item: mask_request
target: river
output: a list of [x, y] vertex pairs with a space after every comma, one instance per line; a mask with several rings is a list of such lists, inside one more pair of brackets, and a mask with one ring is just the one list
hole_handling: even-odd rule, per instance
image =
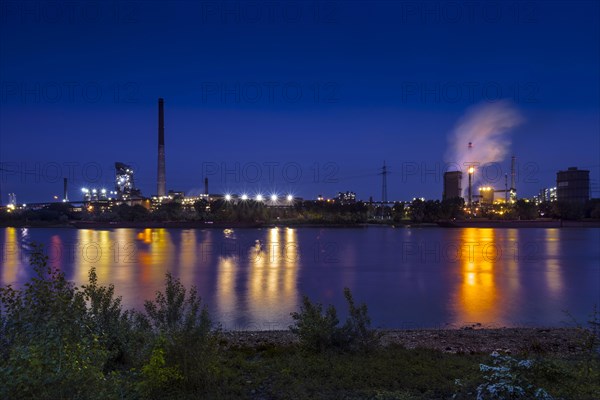
[[350, 287], [356, 301], [367, 303], [374, 327], [407, 329], [460, 327], [477, 324], [487, 327], [544, 326], [562, 326], [573, 323], [571, 316], [583, 324], [595, 305], [600, 303], [600, 228], [533, 228], [511, 229], [476, 228], [402, 228], [380, 227], [358, 228], [279, 228], [257, 229], [133, 229], [119, 228], [108, 230], [44, 228], [0, 228], [1, 256], [0, 283], [21, 286], [32, 276], [27, 254], [32, 242], [43, 244], [51, 265], [61, 270], [76, 284], [85, 284], [90, 267], [95, 267], [101, 284], [113, 284], [125, 307], [142, 309], [144, 301], [152, 298], [163, 286], [166, 271], [170, 271], [187, 286], [195, 286], [214, 319], [225, 329], [286, 329], [291, 322], [290, 312], [298, 310], [303, 294], [320, 303], [336, 305], [341, 321], [346, 317], [343, 287]]

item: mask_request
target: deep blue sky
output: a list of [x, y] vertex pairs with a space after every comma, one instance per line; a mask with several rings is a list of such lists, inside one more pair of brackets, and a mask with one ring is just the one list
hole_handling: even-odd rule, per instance
[[[47, 201], [62, 193], [62, 176], [71, 176], [70, 199], [79, 199], [81, 186], [112, 186], [115, 160], [135, 165], [136, 182], [146, 196], [156, 193], [157, 97], [165, 98], [167, 187], [188, 192], [202, 189], [203, 171], [209, 173], [210, 192], [292, 192], [307, 199], [352, 189], [362, 199], [381, 198], [381, 177], [376, 175], [384, 160], [389, 165], [388, 198], [406, 200], [414, 197], [441, 198], [444, 156], [450, 131], [471, 106], [507, 98], [523, 115], [525, 122], [512, 132], [512, 152], [519, 158], [519, 195], [532, 196], [541, 188], [555, 185], [556, 171], [573, 165], [591, 170], [593, 196], [600, 197], [600, 10], [598, 2], [331, 2], [189, 2], [183, 1], [58, 3], [2, 1], [0, 11], [0, 160], [4, 169], [1, 186], [2, 203], [7, 203], [9, 191], [17, 193], [19, 202]], [[499, 163], [504, 172], [508, 172], [509, 159]], [[255, 183], [257, 171], [263, 178]], [[223, 177], [223, 167], [231, 171]]]

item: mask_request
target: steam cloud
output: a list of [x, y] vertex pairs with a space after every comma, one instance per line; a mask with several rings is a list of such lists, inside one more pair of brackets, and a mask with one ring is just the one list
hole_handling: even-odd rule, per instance
[[[506, 101], [500, 101], [477, 106], [469, 110], [457, 124], [449, 139], [449, 144], [446, 159], [448, 170], [458, 170], [466, 172], [468, 166], [473, 164], [484, 165], [503, 161], [507, 155], [511, 143], [509, 135], [509, 131], [523, 122], [523, 119], [519, 112]], [[469, 142], [473, 144], [469, 149]]]

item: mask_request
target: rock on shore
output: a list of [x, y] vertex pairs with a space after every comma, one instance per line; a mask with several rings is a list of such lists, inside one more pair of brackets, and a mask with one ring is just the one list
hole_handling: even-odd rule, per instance
[[[399, 344], [407, 348], [428, 348], [450, 353], [489, 353], [495, 350], [512, 353], [533, 352], [561, 354], [568, 354], [580, 352], [585, 336], [585, 332], [575, 328], [516, 328], [482, 329], [469, 327], [461, 329], [414, 330], [382, 330], [381, 345]], [[258, 347], [275, 345], [280, 346], [289, 346], [298, 343], [298, 337], [288, 331], [224, 331], [222, 335], [222, 344], [226, 347]]]

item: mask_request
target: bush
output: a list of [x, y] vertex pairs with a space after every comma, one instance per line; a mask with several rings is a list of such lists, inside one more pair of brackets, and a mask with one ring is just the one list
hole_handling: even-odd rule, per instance
[[379, 341], [379, 335], [374, 331], [370, 329], [370, 320], [367, 307], [364, 303], [357, 307], [354, 302], [350, 289], [345, 287], [344, 295], [349, 307], [349, 316], [343, 326], [339, 327], [336, 309], [331, 304], [323, 314], [323, 306], [318, 303], [314, 304], [304, 295], [300, 312], [290, 313], [295, 322], [290, 328], [291, 332], [299, 336], [301, 347], [310, 351], [322, 352], [332, 349], [337, 349], [343, 351], [369, 351], [376, 347]]
[[349, 307], [349, 316], [342, 330], [345, 340], [346, 346], [350, 349], [356, 351], [369, 351], [376, 347], [379, 342], [380, 336], [374, 330], [370, 329], [371, 321], [368, 315], [368, 310], [367, 305], [363, 303], [357, 307], [354, 302], [351, 292], [349, 288], [344, 288], [344, 295]]
[[47, 266], [47, 257], [43, 253], [41, 247], [35, 246], [29, 260], [34, 270], [34, 276], [22, 290], [16, 290], [9, 286], [0, 289], [0, 308], [2, 312], [2, 333], [3, 353], [0, 362], [0, 398], [38, 398], [42, 399], [71, 398], [105, 398], [107, 389], [104, 381], [103, 370], [108, 358], [108, 353], [99, 341], [98, 335], [93, 332], [87, 313], [84, 295], [71, 283], [67, 281], [63, 273]]
[[125, 365], [138, 366], [149, 351], [148, 337], [150, 332], [149, 326], [137, 312], [123, 309], [121, 303], [122, 297], [115, 297], [113, 284], [107, 287], [98, 285], [95, 268], [91, 268], [88, 275], [88, 284], [82, 286], [82, 292], [88, 306], [87, 315], [91, 332], [98, 336], [100, 341], [109, 353], [109, 359], [105, 368], [105, 372]]
[[300, 312], [295, 312], [291, 313], [292, 318], [296, 321], [294, 326], [290, 326], [290, 331], [299, 336], [302, 347], [311, 351], [322, 352], [330, 348], [339, 347], [341, 344], [342, 336], [340, 330], [337, 326], [339, 322], [335, 308], [331, 304], [323, 315], [323, 306], [319, 303], [313, 304], [308, 297], [304, 296]]
[[146, 301], [145, 308], [150, 325], [157, 338], [155, 342], [153, 356], [158, 358], [156, 351], [164, 351], [164, 367], [181, 374], [181, 384], [184, 389], [199, 390], [209, 385], [216, 375], [217, 364], [218, 337], [220, 329], [214, 327], [206, 308], [201, 306], [201, 300], [194, 286], [188, 292], [178, 279], [167, 273], [165, 284], [165, 293], [157, 292], [154, 302]]
[[[527, 377], [527, 372], [533, 367], [534, 363], [532, 360], [519, 360], [507, 355], [502, 355], [495, 351], [491, 353], [492, 361], [492, 365], [480, 364], [479, 369], [483, 373], [482, 378], [484, 382], [478, 385], [476, 389], [476, 400], [482, 400], [525, 399], [536, 399], [551, 400], [554, 398], [546, 392], [543, 388], [536, 388], [530, 382]], [[466, 393], [463, 392], [454, 394], [453, 399], [466, 398], [472, 398], [472, 392]], [[457, 379], [455, 383], [462, 388], [462, 382]]]
[[196, 289], [186, 290], [178, 280], [167, 274], [164, 292], [158, 292], [155, 300], [146, 302], [145, 313], [123, 310], [120, 297], [115, 296], [113, 286], [99, 286], [95, 269], [89, 270], [89, 284], [77, 287], [67, 280], [61, 271], [50, 268], [41, 247], [34, 245], [29, 259], [35, 274], [21, 291], [9, 286], [0, 289], [0, 398], [78, 399], [142, 397], [163, 397], [173, 391], [197, 392], [209, 384], [217, 372], [218, 329], [214, 328], [206, 308], [202, 306]]

